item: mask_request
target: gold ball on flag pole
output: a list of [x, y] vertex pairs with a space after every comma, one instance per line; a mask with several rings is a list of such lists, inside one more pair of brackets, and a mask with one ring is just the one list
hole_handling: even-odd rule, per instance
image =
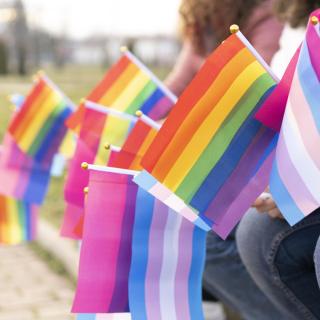
[[81, 167], [82, 169], [87, 170], [89, 168], [89, 164], [86, 162], [82, 162]]
[[120, 48], [120, 52], [124, 53], [128, 51], [128, 48], [125, 46], [121, 46]]
[[83, 190], [84, 194], [88, 194], [89, 190], [89, 189], [88, 185], [86, 188], [85, 186]]
[[238, 25], [236, 24], [234, 24], [230, 26], [230, 32], [231, 34], [235, 34], [236, 33], [240, 30]]
[[106, 150], [110, 150], [111, 147], [109, 143], [105, 143], [104, 147]]
[[319, 21], [318, 17], [314, 16], [311, 17], [311, 22], [313, 25], [317, 25], [319, 22]]
[[137, 117], [141, 117], [143, 115], [142, 111], [139, 110], [135, 112], [135, 114]]

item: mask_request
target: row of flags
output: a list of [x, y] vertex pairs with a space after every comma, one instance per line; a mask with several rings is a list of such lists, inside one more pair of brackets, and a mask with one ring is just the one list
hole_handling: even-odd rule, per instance
[[[11, 121], [2, 148], [0, 160], [0, 177], [4, 182], [0, 189], [0, 242], [7, 243], [33, 239], [36, 212], [45, 197], [53, 160], [66, 139], [68, 128], [77, 137], [74, 153], [68, 167], [64, 193], [66, 208], [61, 231], [62, 236], [81, 240], [79, 275], [72, 310], [81, 319], [204, 319], [201, 303], [201, 278], [204, 265], [206, 232], [212, 230], [225, 239], [257, 197], [270, 186], [270, 192], [287, 221], [292, 225], [298, 222], [318, 208], [320, 191], [318, 146], [320, 122], [318, 107], [319, 102], [320, 70], [319, 52], [320, 48], [319, 10], [314, 13], [308, 25], [305, 39], [292, 59], [283, 78], [279, 80], [235, 25], [231, 28], [232, 34], [209, 56], [196, 76], [178, 99], [129, 51], [125, 50], [119, 59], [75, 111], [72, 103], [46, 75], [40, 74], [38, 80]], [[167, 113], [169, 109], [173, 109], [162, 125], [156, 122]]]

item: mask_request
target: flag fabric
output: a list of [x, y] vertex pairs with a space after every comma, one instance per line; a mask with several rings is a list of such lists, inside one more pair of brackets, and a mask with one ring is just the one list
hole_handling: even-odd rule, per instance
[[146, 320], [150, 319], [175, 320], [199, 320], [204, 319], [202, 308], [202, 274], [204, 266], [205, 256], [206, 233], [140, 188], [138, 192], [132, 244], [132, 258], [129, 281], [129, 303], [132, 320]]
[[50, 179], [50, 170], [51, 164], [46, 161], [40, 162], [37, 161], [21, 151], [11, 136], [7, 133], [5, 136], [0, 161], [0, 178], [1, 182], [0, 187], [0, 194], [15, 198], [29, 203], [42, 204], [46, 195]]
[[[135, 178], [136, 182], [170, 207], [198, 225], [207, 230], [223, 222], [222, 218], [229, 209], [228, 204], [235, 202], [240, 195], [247, 191], [242, 201], [248, 209], [251, 205], [250, 201], [264, 191], [267, 184], [267, 173], [263, 169], [263, 176], [253, 176], [259, 172], [259, 167], [268, 168], [261, 160], [265, 151], [273, 141], [275, 133], [254, 118], [255, 113], [275, 86], [275, 81], [267, 71], [264, 64], [253, 55], [254, 50], [241, 33], [237, 32], [224, 41], [208, 58], [199, 72], [181, 96], [142, 160], [143, 172]], [[233, 226], [223, 224], [216, 232], [225, 237]], [[264, 160], [270, 159], [272, 149]], [[236, 214], [244, 214], [246, 210]], [[254, 182], [255, 188], [250, 187]]]
[[[102, 80], [93, 90], [88, 96], [87, 100], [134, 115], [137, 110], [141, 110], [145, 114], [152, 118], [157, 120], [163, 116], [163, 110], [167, 110], [171, 108], [177, 99], [163, 84], [158, 78], [131, 53], [126, 50], [121, 57], [110, 69]], [[81, 125], [84, 113], [84, 106], [82, 103], [76, 112], [67, 121], [69, 128], [74, 129]]]
[[[66, 202], [66, 206], [63, 224], [61, 230], [61, 235], [66, 237], [77, 238], [80, 236], [74, 233], [74, 229], [79, 221], [79, 217], [83, 216], [84, 199], [83, 189], [88, 185], [89, 177], [89, 173], [81, 168], [81, 163], [86, 162], [101, 165], [106, 165], [110, 153], [104, 147], [106, 142], [118, 145], [122, 145], [136, 120], [136, 118], [130, 115], [126, 115], [122, 113], [116, 114], [107, 114], [107, 109], [91, 104], [85, 106], [85, 113], [79, 137], [77, 143], [75, 152], [69, 166], [67, 179], [65, 184], [64, 197]], [[113, 132], [110, 129], [114, 127], [111, 122], [115, 123], [120, 131]]]
[[31, 241], [35, 239], [36, 231], [36, 226], [38, 211], [38, 206], [12, 198], [0, 195], [0, 244], [8, 245], [12, 245], [19, 244], [26, 241]]
[[142, 170], [141, 160], [146, 151], [149, 147], [156, 135], [159, 129], [159, 125], [155, 123], [149, 118], [143, 115], [138, 119], [119, 152], [115, 153], [110, 165], [120, 168], [135, 170]]
[[22, 105], [19, 111], [9, 126], [8, 130], [21, 150], [38, 161], [46, 159], [50, 162], [58, 149], [66, 131], [64, 123], [67, 118], [71, 115], [73, 109], [73, 105], [59, 89], [44, 75], [40, 75], [36, 83]]
[[320, 206], [320, 159], [319, 155], [320, 135], [320, 111], [319, 107], [320, 95], [320, 40], [319, 23], [315, 26], [310, 22], [302, 45], [295, 72], [293, 78], [282, 124], [270, 181], [270, 190], [277, 205], [284, 216], [291, 225], [297, 223]]
[[86, 203], [83, 236], [80, 255], [79, 273], [77, 287], [72, 312], [77, 313], [119, 313], [128, 312], [128, 281], [131, 258], [131, 249], [132, 231], [134, 220], [137, 186], [132, 180], [132, 176], [125, 174], [104, 172], [103, 166], [96, 170], [90, 169], [89, 192], [86, 199]]
[[77, 316], [77, 320], [130, 320], [132, 319], [130, 314], [128, 313], [122, 313], [118, 314], [80, 314]]

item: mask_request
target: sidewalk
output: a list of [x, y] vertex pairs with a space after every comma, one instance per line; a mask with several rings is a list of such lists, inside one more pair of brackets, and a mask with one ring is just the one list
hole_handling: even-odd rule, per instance
[[75, 318], [70, 313], [70, 309], [73, 296], [73, 291], [72, 286], [68, 280], [56, 274], [26, 245], [11, 247], [0, 247], [0, 320], [70, 320]]

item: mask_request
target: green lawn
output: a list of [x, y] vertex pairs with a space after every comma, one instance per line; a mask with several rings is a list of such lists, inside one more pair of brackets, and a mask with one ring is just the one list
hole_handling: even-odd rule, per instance
[[[99, 67], [77, 66], [69, 66], [61, 70], [50, 68], [44, 70], [50, 78], [77, 104], [81, 98], [86, 96], [97, 82], [102, 78], [106, 70]], [[32, 77], [22, 77], [8, 76], [6, 77], [0, 77], [0, 106], [1, 110], [0, 117], [0, 138], [2, 138], [6, 130], [7, 125], [12, 112], [12, 109], [8, 100], [8, 95], [15, 93], [26, 94], [31, 87], [32, 83]], [[52, 178], [46, 200], [41, 209], [41, 215], [58, 227], [60, 226], [64, 208], [63, 195], [63, 188], [64, 178]], [[160, 69], [154, 71], [159, 77], [163, 78], [167, 70]]]

